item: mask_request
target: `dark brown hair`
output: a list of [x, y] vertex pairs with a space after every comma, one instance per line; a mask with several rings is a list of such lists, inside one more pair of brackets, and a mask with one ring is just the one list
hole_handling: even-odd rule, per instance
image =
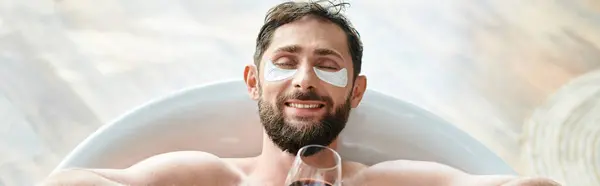
[[256, 48], [254, 56], [254, 61], [256, 66], [259, 66], [260, 60], [265, 51], [270, 45], [273, 33], [278, 27], [310, 15], [318, 17], [331, 22], [337, 25], [346, 33], [349, 52], [352, 58], [354, 73], [354, 77], [358, 76], [361, 70], [363, 48], [359, 33], [355, 29], [347, 19], [341, 12], [349, 3], [329, 1], [330, 0], [318, 0], [320, 1], [300, 2], [285, 2], [277, 5], [268, 11], [265, 17], [264, 24], [261, 28], [256, 41]]

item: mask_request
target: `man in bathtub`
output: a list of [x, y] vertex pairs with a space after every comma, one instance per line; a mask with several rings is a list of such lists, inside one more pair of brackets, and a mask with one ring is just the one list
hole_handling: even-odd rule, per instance
[[[191, 186], [228, 185], [282, 186], [296, 154], [301, 147], [312, 144], [317, 144], [336, 148], [338, 134], [343, 130], [351, 109], [357, 107], [368, 84], [365, 76], [360, 75], [362, 59], [362, 45], [358, 34], [345, 17], [335, 11], [345, 4], [298, 2], [286, 2], [276, 6], [269, 11], [257, 39], [254, 64], [246, 66], [243, 74], [250, 97], [258, 102], [260, 118], [264, 128], [264, 135], [262, 153], [256, 157], [233, 159], [222, 159], [206, 152], [175, 152], [158, 155], [144, 160], [129, 168], [120, 170], [94, 169], [69, 169], [49, 176], [41, 185], [137, 185], [141, 186], [184, 185]], [[528, 178], [500, 175], [471, 175], [445, 165], [429, 162], [397, 160], [377, 164], [369, 167], [359, 163], [346, 161], [342, 163], [343, 185], [348, 186], [372, 185], [377, 186], [543, 186], [559, 185], [553, 181], [542, 178]]]

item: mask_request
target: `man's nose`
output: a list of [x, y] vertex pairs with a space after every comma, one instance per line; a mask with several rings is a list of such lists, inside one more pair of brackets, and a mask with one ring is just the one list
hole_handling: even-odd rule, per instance
[[316, 85], [318, 82], [318, 80], [314, 71], [312, 67], [307, 66], [303, 66], [303, 67], [298, 68], [298, 70], [292, 81], [293, 86], [297, 89], [301, 89], [303, 91], [314, 89]]

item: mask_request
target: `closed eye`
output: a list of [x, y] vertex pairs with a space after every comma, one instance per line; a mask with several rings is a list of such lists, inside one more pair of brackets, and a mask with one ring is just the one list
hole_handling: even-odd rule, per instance
[[295, 68], [295, 64], [291, 63], [275, 63], [276, 66], [280, 68], [287, 69], [291, 69]]
[[327, 71], [332, 71], [330, 72], [338, 71], [340, 67], [336, 61], [330, 58], [324, 57], [322, 58], [320, 58], [318, 62], [315, 66], [320, 69]]
[[338, 69], [337, 67], [323, 66], [319, 66], [316, 68], [322, 69], [328, 71], [337, 71]]

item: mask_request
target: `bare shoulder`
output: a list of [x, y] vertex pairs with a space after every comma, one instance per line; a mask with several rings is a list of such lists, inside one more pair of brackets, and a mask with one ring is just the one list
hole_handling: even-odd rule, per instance
[[344, 179], [348, 179], [353, 177], [365, 169], [369, 167], [359, 162], [348, 161], [344, 161], [342, 165], [342, 169], [343, 177]]
[[426, 185], [452, 185], [457, 179], [466, 175], [466, 173], [445, 165], [433, 162], [402, 160], [395, 160], [393, 161], [388, 161], [379, 163], [364, 169], [352, 178], [346, 185], [350, 186], [359, 185], [379, 185], [383, 186], [388, 185], [409, 185], [413, 186]]
[[466, 173], [458, 169], [440, 163], [424, 161], [397, 160], [378, 163], [361, 171], [351, 179], [345, 186], [373, 185], [382, 186], [390, 185], [399, 186], [424, 186], [428, 185], [449, 186], [507, 186], [520, 185], [559, 186], [559, 184], [547, 178], [525, 178], [512, 175], [474, 175]]
[[218, 157], [209, 153], [197, 151], [178, 151], [157, 155], [149, 158], [134, 165], [127, 170], [138, 173], [142, 177], [148, 180], [152, 180], [152, 185], [178, 185], [182, 184], [187, 185], [236, 185], [242, 181], [243, 174], [234, 166], [222, 160]]
[[224, 161], [232, 165], [233, 165], [245, 174], [247, 174], [251, 172], [255, 166], [257, 161], [257, 157], [248, 157], [246, 158], [220, 158]]
[[141, 161], [135, 164], [128, 168], [126, 168], [130, 170], [145, 169], [149, 167], [155, 168], [170, 167], [188, 168], [197, 169], [198, 165], [205, 166], [212, 166], [216, 164], [221, 164], [222, 162], [219, 157], [212, 154], [200, 151], [174, 151], [176, 152], [171, 152], [155, 155]]
[[241, 183], [243, 176], [238, 169], [214, 155], [209, 153], [196, 151], [179, 151], [161, 154], [153, 156], [141, 161], [130, 167], [125, 169], [77, 169], [80, 171], [71, 171], [79, 174], [83, 172], [96, 174], [101, 177], [121, 184], [130, 185], [221, 185], [225, 186], [234, 185]]

